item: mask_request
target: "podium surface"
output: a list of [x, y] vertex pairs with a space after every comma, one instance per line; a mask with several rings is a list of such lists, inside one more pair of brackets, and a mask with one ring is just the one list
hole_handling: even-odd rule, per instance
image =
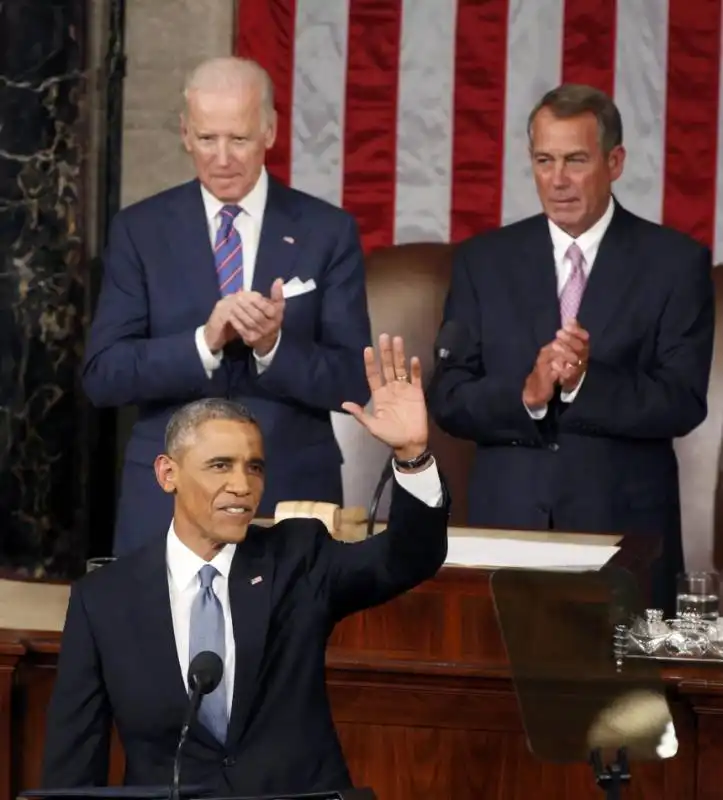
[[[333, 713], [355, 785], [372, 787], [378, 800], [415, 800], [419, 798], [451, 798], [465, 800], [505, 797], [533, 797], [560, 800], [592, 800], [601, 797], [587, 764], [547, 764], [529, 752], [496, 616], [490, 583], [491, 569], [445, 565], [435, 578], [389, 603], [347, 618], [334, 629], [327, 652], [327, 682]], [[53, 683], [59, 645], [59, 630], [42, 630], [51, 619], [21, 617], [22, 623], [41, 627], [8, 626], [2, 594], [10, 589], [0, 583], [0, 659], [0, 800], [11, 800], [21, 791], [39, 786], [45, 711]], [[674, 760], [634, 765], [634, 797], [655, 800], [705, 800], [719, 796], [723, 774], [723, 668], [712, 665], [691, 666], [668, 663], [662, 671], [681, 748]], [[642, 538], [601, 537], [599, 545], [618, 547], [612, 562], [631, 571], [644, 588], [652, 551], [650, 540]], [[112, 755], [111, 782], [121, 782], [123, 756], [116, 742]], [[519, 541], [538, 541], [559, 535], [523, 533]], [[25, 587], [42, 593], [43, 588], [35, 584]], [[510, 532], [489, 532], [491, 539]]]
[[[169, 800], [169, 787], [119, 786], [109, 786], [107, 787], [79, 787], [75, 789], [48, 789], [28, 790], [20, 793], [20, 797], [30, 800]], [[232, 795], [220, 797], [201, 791], [181, 787], [179, 794], [182, 800], [377, 800], [370, 789], [353, 789], [335, 792], [336, 791], [293, 794], [285, 793], [252, 797]]]

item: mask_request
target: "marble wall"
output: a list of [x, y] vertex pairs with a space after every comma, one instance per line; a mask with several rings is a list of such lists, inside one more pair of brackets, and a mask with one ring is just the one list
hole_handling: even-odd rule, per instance
[[[129, 0], [125, 1], [127, 72], [123, 85], [122, 153], [106, 153], [109, 28], [119, 0], [0, 0], [0, 339], [0, 574], [67, 577], [80, 572], [97, 539], [107, 539], [111, 524], [112, 506], [113, 472], [98, 452], [109, 445], [99, 434], [99, 415], [87, 406], [79, 380], [86, 331], [101, 271], [98, 261], [104, 242], [105, 206], [125, 205], [191, 176], [190, 167], [180, 145], [177, 126], [183, 75], [202, 58], [232, 52], [235, 0]], [[109, 196], [109, 181], [121, 183], [118, 201]], [[89, 531], [89, 494], [98, 501], [92, 504], [94, 531]], [[121, 441], [131, 412], [120, 417]]]
[[77, 380], [87, 302], [87, 255], [85, 247], [84, 190], [89, 88], [87, 36], [89, 19], [86, 0], [50, 3], [45, 0], [15, 0], [0, 3], [0, 258], [0, 567], [34, 575], [57, 575], [73, 571], [84, 552], [82, 515], [84, 506], [83, 455], [86, 442], [83, 405]]

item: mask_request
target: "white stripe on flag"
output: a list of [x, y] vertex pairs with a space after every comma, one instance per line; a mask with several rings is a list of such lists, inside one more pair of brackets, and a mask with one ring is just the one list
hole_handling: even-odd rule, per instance
[[615, 194], [624, 206], [634, 213], [656, 222], [662, 219], [664, 185], [668, 26], [668, 0], [627, 0], [617, 4], [615, 78], [615, 100], [623, 119], [623, 139], [627, 154], [623, 174], [614, 187]]
[[397, 118], [395, 242], [448, 241], [450, 235], [452, 140], [455, 65], [456, 3], [441, 3], [437, 0], [403, 0]]
[[[338, 206], [342, 205], [344, 173], [343, 163], [349, 8], [349, 0], [296, 0], [291, 162], [291, 185]], [[366, 487], [375, 480], [370, 474], [361, 489], [357, 488], [361, 477], [374, 471], [374, 467], [369, 467], [370, 456], [367, 451], [369, 436], [353, 418], [343, 413], [331, 413], [331, 422], [345, 462], [342, 470], [345, 504], [366, 504], [370, 491]]]
[[[720, 57], [719, 80], [718, 123], [717, 150], [715, 215], [713, 237], [713, 252], [714, 264], [718, 264], [723, 258], [723, 57]], [[721, 35], [723, 41], [723, 19], [722, 18]], [[723, 16], [723, 3], [721, 10]]]
[[529, 161], [526, 129], [529, 112], [544, 93], [560, 83], [562, 64], [562, 41], [564, 17], [563, 0], [510, 0], [508, 14], [508, 39], [507, 52], [502, 205], [502, 223], [506, 224], [540, 212], [540, 206], [535, 190]]
[[343, 179], [343, 128], [346, 82], [349, 5], [347, 0], [296, 0], [291, 157], [291, 186], [341, 206]]

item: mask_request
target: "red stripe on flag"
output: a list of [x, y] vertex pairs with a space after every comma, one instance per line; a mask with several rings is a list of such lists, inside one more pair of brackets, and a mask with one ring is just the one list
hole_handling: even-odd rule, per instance
[[296, 0], [239, 0], [237, 14], [237, 34], [235, 51], [237, 55], [254, 59], [268, 71], [274, 84], [275, 94], [275, 104], [278, 114], [278, 129], [276, 143], [267, 155], [267, 167], [272, 175], [286, 184], [290, 183], [291, 165], [291, 129], [293, 90], [295, 25]]
[[565, 0], [562, 76], [563, 82], [585, 84], [598, 88], [612, 97], [614, 93], [615, 73], [616, 0]]
[[670, 0], [669, 16], [665, 183], [663, 222], [691, 235], [708, 245], [712, 244], [715, 214], [715, 195], [717, 147], [718, 93], [721, 38], [721, 0]]
[[401, 23], [401, 0], [350, 0], [344, 131], [344, 179], [343, 206], [356, 217], [365, 251], [393, 244], [394, 234], [396, 154], [396, 132]]
[[496, 227], [500, 224], [501, 213], [505, 107], [508, 0], [488, 0], [484, 3], [474, 0], [458, 0], [455, 59], [455, 84], [452, 162], [451, 240], [457, 241], [480, 231]]

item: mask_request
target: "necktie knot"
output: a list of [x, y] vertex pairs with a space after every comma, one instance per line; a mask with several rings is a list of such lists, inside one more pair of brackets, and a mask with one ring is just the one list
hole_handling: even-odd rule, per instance
[[242, 210], [240, 206], [236, 205], [229, 205], [231, 204], [222, 206], [220, 214], [222, 225], [226, 226], [230, 226], [238, 215], [240, 214]]
[[575, 241], [569, 247], [566, 254], [572, 265], [574, 271], [582, 268], [584, 261], [584, 256], [579, 246]]
[[212, 587], [213, 579], [219, 574], [220, 574], [216, 567], [215, 567], [210, 564], [206, 564], [198, 571], [201, 589], [207, 589]]

